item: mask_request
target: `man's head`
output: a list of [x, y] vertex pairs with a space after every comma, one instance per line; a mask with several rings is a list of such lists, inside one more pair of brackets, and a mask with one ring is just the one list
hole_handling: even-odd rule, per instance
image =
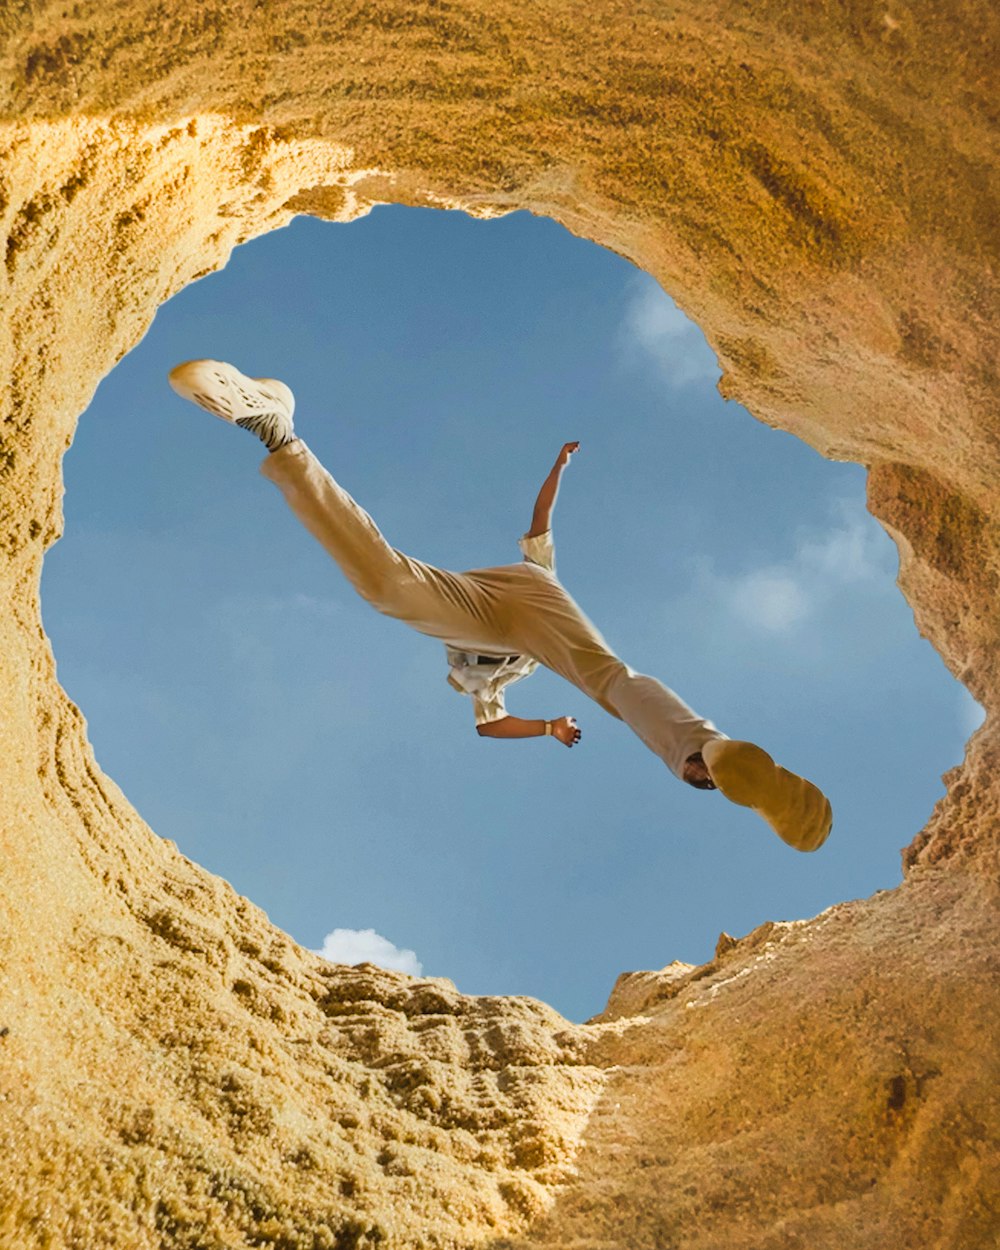
[[696, 788], [704, 790], [713, 790], [718, 789], [712, 780], [702, 755], [699, 751], [685, 760], [682, 778], [686, 783]]

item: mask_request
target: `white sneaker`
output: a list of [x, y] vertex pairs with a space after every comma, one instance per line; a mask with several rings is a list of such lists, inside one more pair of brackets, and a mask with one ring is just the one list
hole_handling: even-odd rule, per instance
[[204, 359], [185, 362], [172, 369], [168, 376], [169, 384], [179, 395], [226, 421], [240, 426], [257, 435], [268, 448], [273, 451], [294, 439], [293, 423], [294, 395], [287, 385], [276, 379], [248, 377], [226, 362]]

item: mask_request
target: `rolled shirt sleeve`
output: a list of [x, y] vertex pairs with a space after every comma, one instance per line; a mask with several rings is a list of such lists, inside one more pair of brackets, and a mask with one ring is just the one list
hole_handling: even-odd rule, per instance
[[472, 695], [475, 722], [477, 726], [504, 719], [507, 715], [503, 690], [498, 690], [485, 698], [479, 695]]
[[531, 536], [527, 533], [520, 538], [518, 544], [526, 560], [552, 572], [555, 572], [555, 561], [554, 542], [551, 528], [540, 535]]
[[479, 725], [504, 719], [508, 714], [505, 704], [505, 688], [514, 682], [528, 675], [537, 668], [537, 662], [527, 657], [519, 657], [516, 661], [493, 665], [481, 665], [471, 662], [477, 657], [446, 647], [449, 663], [448, 683], [453, 689], [472, 698], [475, 722]]

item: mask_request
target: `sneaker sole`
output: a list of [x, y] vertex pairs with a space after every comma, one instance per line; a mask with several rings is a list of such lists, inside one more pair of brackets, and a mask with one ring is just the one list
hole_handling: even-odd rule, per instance
[[725, 797], [733, 802], [750, 808], [763, 818], [785, 843], [802, 852], [816, 851], [827, 840], [832, 828], [832, 809], [829, 801], [815, 785], [777, 765], [767, 753], [753, 743], [727, 740], [714, 740], [702, 746], [702, 754], [712, 779]]

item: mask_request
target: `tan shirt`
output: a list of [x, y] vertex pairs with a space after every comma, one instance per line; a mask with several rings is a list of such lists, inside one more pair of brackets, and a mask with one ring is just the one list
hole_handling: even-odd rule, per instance
[[[447, 660], [450, 667], [448, 682], [455, 690], [472, 698], [476, 725], [504, 719], [508, 714], [505, 707], [504, 691], [510, 684], [531, 674], [538, 666], [537, 661], [526, 656], [488, 657], [446, 646]], [[531, 537], [526, 534], [518, 541], [525, 560], [555, 572], [554, 546], [551, 529], [540, 535]]]

